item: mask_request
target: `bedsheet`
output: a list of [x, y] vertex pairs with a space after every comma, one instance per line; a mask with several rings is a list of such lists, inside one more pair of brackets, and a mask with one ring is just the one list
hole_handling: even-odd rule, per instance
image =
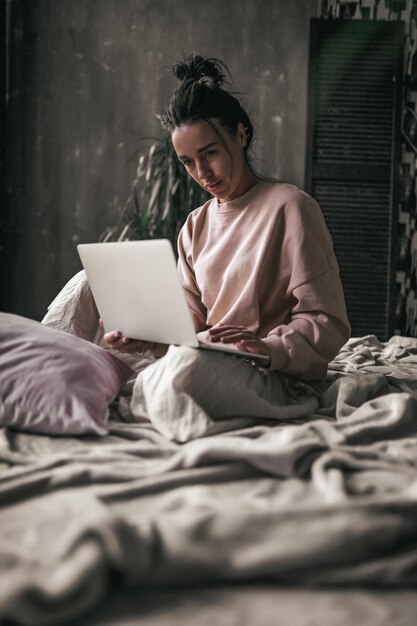
[[112, 407], [109, 436], [57, 437], [27, 434], [5, 429], [0, 431], [0, 618], [22, 624], [54, 624], [75, 621], [100, 602], [107, 591], [111, 577], [117, 575], [124, 585], [140, 589], [185, 583], [267, 580], [280, 585], [368, 585], [390, 587], [414, 587], [417, 582], [417, 340], [398, 336], [383, 344], [373, 336], [350, 339], [330, 365], [326, 388], [316, 414], [292, 423], [250, 422], [238, 418], [217, 433], [181, 445], [165, 439], [147, 422], [136, 423], [129, 412], [128, 396], [120, 396]]

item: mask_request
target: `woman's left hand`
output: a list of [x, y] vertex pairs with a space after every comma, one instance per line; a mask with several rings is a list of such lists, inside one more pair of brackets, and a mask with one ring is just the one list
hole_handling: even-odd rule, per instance
[[[254, 332], [242, 326], [220, 324], [208, 330], [208, 334], [212, 342], [219, 342], [228, 344], [233, 343], [239, 349], [249, 352], [264, 354], [270, 357], [270, 350], [266, 343], [256, 336]], [[267, 368], [270, 362], [270, 360], [266, 366]]]

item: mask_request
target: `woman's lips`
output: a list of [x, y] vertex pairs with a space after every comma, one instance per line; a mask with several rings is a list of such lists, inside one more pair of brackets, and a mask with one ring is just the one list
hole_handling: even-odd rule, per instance
[[211, 192], [215, 190], [221, 185], [221, 181], [218, 181], [214, 183], [209, 183], [203, 186], [207, 189], [207, 190]]

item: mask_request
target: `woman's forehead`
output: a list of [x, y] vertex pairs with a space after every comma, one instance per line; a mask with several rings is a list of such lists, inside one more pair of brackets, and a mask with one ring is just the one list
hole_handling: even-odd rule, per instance
[[175, 128], [171, 135], [174, 148], [178, 154], [183, 152], [185, 149], [190, 150], [197, 150], [209, 143], [214, 142], [219, 142], [221, 133], [215, 121], [210, 120], [210, 122], [203, 120], [199, 120], [189, 124], [185, 124]]

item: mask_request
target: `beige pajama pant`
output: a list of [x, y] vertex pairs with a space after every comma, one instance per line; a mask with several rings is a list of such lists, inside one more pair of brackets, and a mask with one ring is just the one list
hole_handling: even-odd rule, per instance
[[249, 363], [245, 358], [218, 352], [185, 347], [171, 346], [166, 355], [150, 365], [138, 375], [134, 384], [130, 409], [135, 417], [149, 419], [157, 430], [167, 438], [180, 442], [185, 442], [216, 430], [216, 421], [240, 417], [265, 418], [280, 420], [306, 417], [316, 410], [323, 383], [304, 383], [276, 371], [266, 372]]

